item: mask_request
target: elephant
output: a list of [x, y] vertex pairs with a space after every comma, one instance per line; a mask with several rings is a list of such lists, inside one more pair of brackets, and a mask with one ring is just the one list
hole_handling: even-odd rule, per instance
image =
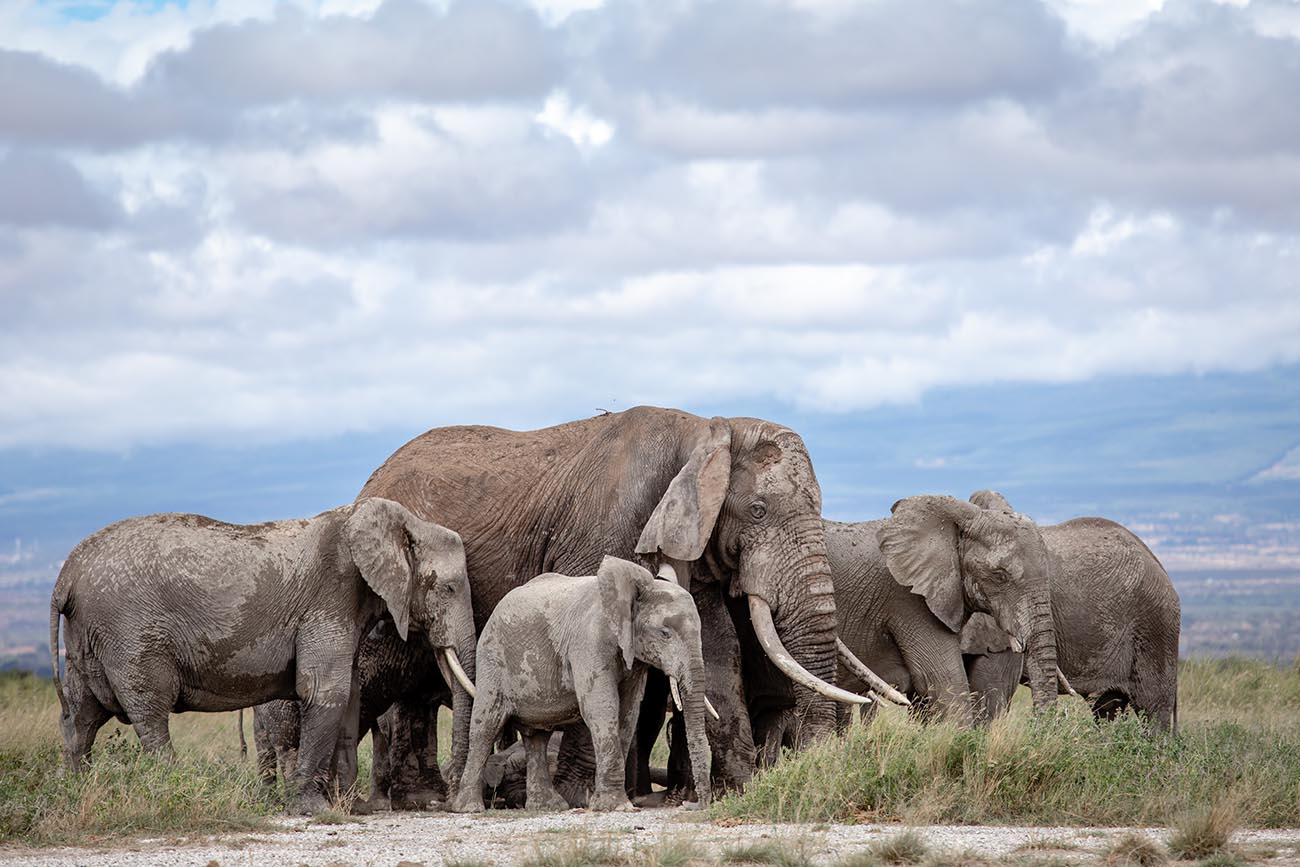
[[692, 596], [675, 582], [656, 579], [648, 570], [627, 560], [605, 556], [595, 576], [542, 575], [504, 595], [482, 629], [476, 659], [478, 693], [473, 709], [468, 758], [451, 808], [458, 812], [482, 811], [482, 773], [496, 738], [506, 722], [513, 722], [522, 735], [527, 759], [527, 806], [532, 809], [568, 809], [568, 804], [552, 786], [546, 750], [551, 731], [580, 719], [586, 724], [594, 745], [596, 772], [589, 807], [595, 811], [633, 810], [625, 789], [625, 769], [644, 692], [648, 665], [666, 673], [676, 705], [685, 709], [689, 744], [700, 808], [710, 800], [710, 750], [704, 725], [707, 703], [699, 617]]
[[[1109, 719], [1130, 705], [1162, 730], [1177, 731], [1177, 668], [1181, 612], [1179, 596], [1159, 560], [1138, 537], [1118, 523], [1100, 517], [1084, 517], [1040, 528], [1053, 568], [1049, 571], [1052, 609], [1060, 670], [1060, 692], [1074, 692], [1091, 701], [1095, 716]], [[973, 626], [962, 636], [972, 694], [980, 697], [991, 715], [1000, 711], [1022, 677], [1020, 655], [992, 636], [976, 636]], [[1009, 514], [1012, 508], [1001, 494], [985, 490], [972, 495], [971, 502], [993, 513]]]
[[[724, 631], [717, 619], [726, 612], [748, 652], [741, 657], [746, 690], [777, 680], [782, 699], [798, 719], [800, 744], [834, 732], [836, 701], [867, 701], [832, 685], [837, 657], [834, 596], [820, 516], [821, 493], [805, 444], [794, 431], [767, 421], [748, 418], [703, 418], [673, 409], [639, 407], [524, 433], [485, 426], [438, 427], [418, 436], [394, 452], [366, 481], [360, 496], [383, 496], [404, 504], [416, 514], [456, 530], [464, 537], [477, 627], [482, 628], [501, 598], [540, 573], [593, 574], [606, 554], [639, 559], [655, 572], [668, 565], [683, 586], [717, 582], [737, 604], [710, 608], [702, 625], [707, 636]], [[740, 741], [715, 746], [741, 755], [722, 764], [735, 788], [746, 783], [754, 765], [753, 748]], [[663, 678], [652, 673], [646, 690], [649, 707], [664, 700]], [[638, 754], [634, 791], [649, 791], [647, 758]], [[739, 696], [718, 706], [743, 712], [745, 701]]]
[[[867, 660], [877, 674], [922, 700], [921, 707], [965, 725], [975, 722], [960, 644], [961, 630], [974, 612], [987, 613], [1009, 645], [1025, 650], [1036, 708], [1048, 707], [1056, 697], [1056, 645], [1051, 607], [1051, 560], [1041, 533], [1032, 521], [1014, 513], [989, 511], [951, 497], [923, 495], [898, 500], [887, 519], [857, 523], [824, 522], [827, 549], [835, 586], [839, 637], [857, 657]], [[841, 671], [842, 682], [852, 686], [866, 679], [846, 660]]]
[[[463, 542], [457, 533], [417, 517], [396, 502], [371, 497], [307, 519], [238, 526], [191, 514], [161, 514], [128, 519], [96, 532], [78, 544], [61, 569], [50, 600], [50, 647], [54, 681], [60, 704], [65, 760], [73, 770], [87, 762], [97, 731], [112, 716], [133, 726], [145, 751], [170, 755], [169, 713], [187, 711], [230, 711], [276, 699], [297, 698], [301, 703], [301, 736], [295, 771], [293, 808], [308, 814], [325, 808], [332, 760], [345, 787], [354, 780], [359, 691], [353, 674], [359, 641], [386, 611], [403, 640], [412, 626], [421, 630], [445, 666], [464, 672], [462, 708], [468, 705], [472, 683], [457, 654], [472, 660], [475, 635]], [[60, 616], [66, 617], [66, 680], [58, 674]]]
[[[360, 691], [358, 736], [372, 735], [372, 775], [369, 799], [356, 805], [376, 809], [397, 807], [425, 808], [446, 798], [446, 788], [437, 760], [436, 715], [439, 707], [453, 703], [453, 694], [441, 674], [434, 649], [417, 636], [403, 642], [389, 618], [384, 618], [364, 637], [356, 657], [356, 675]], [[298, 745], [298, 701], [277, 700], [254, 707], [254, 729], [259, 769], [265, 781], [274, 782], [278, 757], [295, 756]], [[400, 717], [386, 713], [397, 701], [408, 701], [416, 710]], [[407, 758], [407, 766], [393, 766], [389, 759], [391, 742], [399, 742], [398, 753]]]

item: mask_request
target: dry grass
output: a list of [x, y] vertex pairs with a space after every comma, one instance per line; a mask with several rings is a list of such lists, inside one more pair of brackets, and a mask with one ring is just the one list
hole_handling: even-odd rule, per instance
[[873, 852], [882, 863], [890, 865], [913, 865], [922, 862], [929, 853], [929, 846], [915, 829], [909, 829], [878, 842], [872, 848]]
[[870, 726], [855, 726], [845, 738], [827, 740], [759, 775], [743, 794], [722, 799], [714, 805], [715, 816], [776, 821], [886, 821], [912, 823], [1166, 825], [1172, 818], [1231, 792], [1239, 819], [1255, 827], [1300, 826], [1300, 668], [1279, 669], [1257, 661], [1239, 661], [1185, 664], [1181, 677], [1180, 732], [1176, 737], [1149, 731], [1141, 720], [1128, 715], [1112, 723], [1096, 724], [1084, 702], [1062, 699], [1053, 713], [1036, 717], [1022, 698], [1008, 715], [985, 730], [961, 731], [944, 724], [920, 726], [898, 709], [883, 708]]
[[1236, 811], [1231, 802], [1226, 800], [1188, 811], [1177, 819], [1168, 844], [1170, 852], [1176, 857], [1185, 860], [1193, 860], [1221, 854], [1229, 853], [1230, 838], [1236, 829]]
[[1107, 867], [1159, 867], [1169, 861], [1168, 853], [1161, 846], [1142, 834], [1129, 832], [1116, 839], [1106, 850], [1102, 862]]

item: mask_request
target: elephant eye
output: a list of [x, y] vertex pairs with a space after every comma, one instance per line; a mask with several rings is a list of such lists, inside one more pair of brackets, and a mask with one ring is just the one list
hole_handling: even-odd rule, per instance
[[453, 595], [455, 591], [455, 587], [450, 584], [441, 584], [439, 587], [439, 593], [444, 597], [449, 597]]
[[751, 505], [749, 510], [754, 519], [762, 519], [767, 514], [767, 508], [764, 502], [760, 501], [756, 501]]
[[671, 630], [665, 627], [660, 629], [660, 633], [663, 638], [668, 639], [672, 637], [672, 634]]

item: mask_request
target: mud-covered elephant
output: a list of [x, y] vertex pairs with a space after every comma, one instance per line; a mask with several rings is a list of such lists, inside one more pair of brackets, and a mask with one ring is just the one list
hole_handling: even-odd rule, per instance
[[[1118, 523], [1099, 517], [1084, 517], [1040, 528], [1050, 562], [1051, 598], [1062, 693], [1070, 688], [1091, 702], [1098, 717], [1111, 717], [1129, 706], [1167, 730], [1177, 729], [1177, 664], [1181, 614], [1178, 594], [1159, 560], [1138, 537]], [[963, 639], [972, 692], [991, 715], [1000, 712], [1022, 676], [1019, 655], [994, 636], [980, 636], [972, 623]], [[1012, 514], [1011, 507], [999, 493], [982, 490], [971, 496], [971, 502], [993, 513]]]
[[[889, 518], [857, 523], [825, 522], [826, 545], [835, 585], [839, 638], [878, 675], [921, 701], [917, 705], [966, 725], [974, 721], [960, 641], [961, 629], [974, 612], [987, 612], [1008, 644], [1026, 649], [1036, 706], [1047, 706], [1056, 696], [1056, 646], [1051, 608], [1051, 561], [1041, 534], [1031, 520], [1015, 514], [989, 511], [951, 497], [926, 495], [897, 501]], [[841, 682], [852, 687], [867, 686], [851, 665], [842, 666]]]
[[452, 807], [459, 812], [482, 811], [482, 771], [500, 731], [509, 721], [521, 732], [527, 757], [527, 806], [531, 809], [567, 809], [568, 804], [552, 786], [547, 751], [551, 731], [582, 719], [591, 735], [596, 762], [595, 785], [588, 804], [595, 810], [632, 809], [625, 788], [625, 769], [642, 701], [648, 667], [659, 669], [668, 677], [675, 703], [684, 710], [699, 807], [707, 805], [711, 796], [710, 753], [704, 722], [708, 705], [699, 618], [691, 594], [673, 581], [657, 580], [648, 570], [627, 560], [605, 556], [595, 576], [541, 575], [504, 596], [483, 628], [477, 650], [477, 696], [473, 711], [468, 758]]
[[[425, 808], [444, 799], [447, 793], [437, 760], [436, 716], [439, 707], [453, 705], [453, 693], [442, 676], [435, 649], [419, 634], [403, 642], [389, 618], [384, 618], [363, 638], [356, 659], [356, 675], [360, 689], [358, 736], [372, 735], [372, 773], [368, 801], [356, 803], [372, 809]], [[297, 700], [277, 700], [256, 706], [253, 711], [258, 768], [265, 781], [274, 781], [278, 763], [287, 780], [286, 763], [296, 757], [299, 734]], [[398, 701], [408, 702], [412, 708], [398, 720], [386, 713]], [[394, 766], [390, 759], [390, 746], [396, 741], [396, 753], [405, 757], [407, 764]]]
[[[776, 680], [800, 722], [800, 741], [812, 740], [835, 730], [835, 700], [861, 701], [832, 685], [836, 669], [835, 604], [820, 515], [821, 493], [805, 444], [795, 432], [771, 422], [746, 418], [703, 418], [672, 409], [641, 407], [524, 433], [482, 426], [434, 428], [401, 447], [369, 478], [360, 496], [382, 496], [401, 502], [416, 514], [456, 530], [464, 537], [476, 620], [480, 628], [507, 592], [544, 572], [593, 575], [605, 554], [640, 560], [654, 571], [670, 563], [682, 585], [713, 581], [746, 603], [731, 608], [735, 631], [747, 634], [759, 650], [742, 659], [746, 686]], [[722, 782], [741, 786], [753, 765], [753, 745], [739, 739], [725, 748], [743, 752], [742, 761], [720, 763], [740, 776]], [[663, 705], [666, 695], [652, 677], [646, 701]], [[638, 791], [648, 790], [648, 772], [636, 775]], [[705, 619], [702, 629], [710, 635], [718, 626]], [[726, 705], [743, 709], [743, 700]]]
[[[97, 731], [112, 715], [133, 726], [145, 750], [170, 753], [169, 714], [184, 711], [230, 711], [275, 699], [296, 698], [301, 702], [301, 735], [294, 784], [296, 809], [311, 812], [327, 806], [326, 787], [334, 766], [344, 787], [354, 778], [359, 695], [353, 669], [360, 640], [386, 612], [403, 638], [415, 627], [432, 646], [472, 661], [475, 636], [463, 543], [457, 533], [415, 516], [396, 502], [372, 497], [309, 519], [236, 526], [196, 515], [164, 514], [127, 519], [91, 535], [73, 550], [56, 581], [50, 609], [50, 645], [67, 763], [76, 769], [88, 758]], [[59, 616], [66, 616], [66, 678], [58, 677]]]

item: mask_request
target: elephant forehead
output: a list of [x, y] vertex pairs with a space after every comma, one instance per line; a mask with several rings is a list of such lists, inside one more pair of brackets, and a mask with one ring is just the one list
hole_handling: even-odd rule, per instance
[[677, 612], [665, 617], [663, 622], [666, 627], [680, 633], [684, 634], [689, 632], [693, 629], [698, 632], [698, 618], [691, 617], [689, 613], [683, 612]]

